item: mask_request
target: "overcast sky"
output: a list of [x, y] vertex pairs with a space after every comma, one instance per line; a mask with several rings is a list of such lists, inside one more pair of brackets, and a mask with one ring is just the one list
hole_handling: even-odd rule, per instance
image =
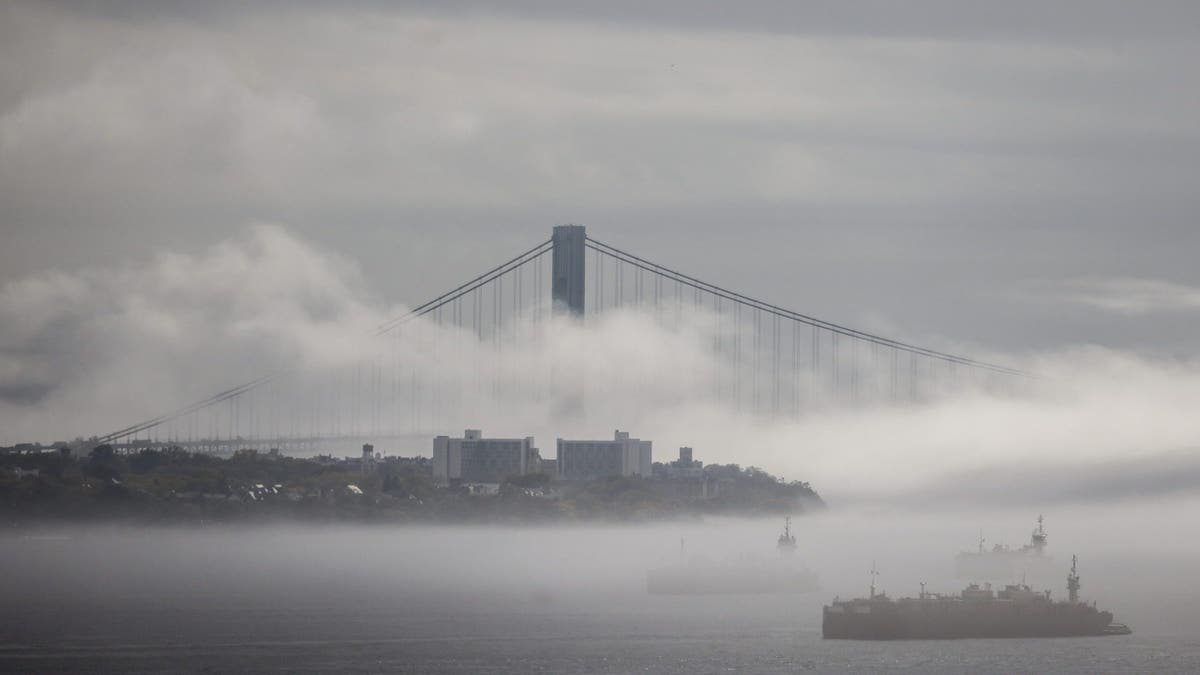
[[418, 303], [548, 236], [554, 223], [585, 223], [594, 237], [687, 272], [808, 313], [898, 335], [1016, 353], [1090, 343], [1170, 355], [1192, 355], [1200, 310], [1196, 178], [1200, 173], [1199, 5], [1191, 2], [743, 2], [602, 3], [518, 2], [483, 11], [473, 3], [267, 3], [248, 10], [237, 3], [3, 3], [0, 14], [0, 284], [46, 272], [136, 264], [165, 249], [194, 254], [262, 222], [276, 224], [360, 266], [365, 285], [387, 304]]

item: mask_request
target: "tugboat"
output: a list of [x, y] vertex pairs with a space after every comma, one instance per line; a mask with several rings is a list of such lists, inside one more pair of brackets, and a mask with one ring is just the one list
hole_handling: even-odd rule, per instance
[[698, 594], [756, 594], [805, 593], [818, 590], [818, 575], [796, 562], [797, 541], [790, 531], [790, 518], [786, 518], [784, 531], [777, 540], [778, 556], [760, 557], [748, 556], [720, 562], [697, 556], [687, 558], [683, 541], [680, 542], [680, 559], [678, 564], [651, 569], [647, 574], [647, 592], [651, 594], [693, 595]]
[[1033, 532], [1031, 536], [1031, 542], [1030, 547], [1036, 554], [1041, 555], [1047, 543], [1047, 535], [1044, 530], [1043, 523], [1043, 516], [1039, 514], [1037, 521], [1039, 526]]
[[785, 518], [785, 527], [783, 532], [779, 537], [777, 543], [777, 548], [781, 553], [788, 554], [794, 554], [796, 550], [797, 545], [795, 536], [790, 534], [790, 516]]
[[922, 582], [919, 597], [893, 600], [885, 594], [875, 594], [874, 567], [869, 598], [843, 601], [836, 600], [823, 608], [823, 637], [828, 639], [893, 640], [922, 639], [1056, 637], [1124, 635], [1132, 633], [1128, 626], [1113, 622], [1113, 613], [1098, 610], [1094, 604], [1079, 601], [1080, 580], [1074, 555], [1067, 580], [1068, 600], [1051, 601], [1049, 590], [1039, 594], [1023, 584], [1007, 585], [995, 593], [989, 585], [970, 584], [958, 596], [927, 593]]
[[1044, 553], [1049, 538], [1044, 528], [1043, 518], [1040, 514], [1037, 520], [1037, 526], [1032, 532], [1029, 543], [1017, 549], [1013, 549], [1001, 544], [996, 544], [989, 550], [984, 547], [985, 541], [981, 531], [977, 551], [965, 551], [958, 554], [955, 559], [957, 578], [965, 580], [1000, 580], [1009, 581], [1029, 573], [1035, 574], [1047, 571], [1053, 558]]

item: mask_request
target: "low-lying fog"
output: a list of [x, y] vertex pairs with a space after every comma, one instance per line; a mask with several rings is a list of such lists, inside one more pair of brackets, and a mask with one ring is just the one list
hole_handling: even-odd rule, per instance
[[[878, 588], [895, 596], [915, 595], [924, 581], [930, 591], [957, 591], [966, 583], [954, 577], [954, 554], [975, 548], [980, 529], [989, 543], [1026, 544], [1037, 513], [1022, 509], [928, 512], [853, 509], [798, 517], [792, 524], [799, 543], [798, 562], [820, 574], [820, 590], [811, 594], [751, 596], [651, 596], [644, 589], [649, 568], [676, 565], [683, 556], [722, 562], [773, 558], [781, 519], [724, 519], [636, 526], [473, 527], [296, 527], [188, 529], [52, 529], [4, 536], [0, 586], [9, 606], [25, 610], [5, 613], [6, 632], [17, 639], [76, 634], [93, 640], [122, 633], [123, 625], [107, 625], [106, 617], [139, 623], [139, 636], [182, 630], [178, 622], [221, 623], [220, 616], [262, 616], [269, 634], [277, 613], [315, 617], [330, 612], [356, 622], [375, 617], [401, 618], [413, 636], [442, 630], [441, 623], [478, 622], [476, 629], [503, 632], [512, 628], [503, 616], [535, 616], [549, 622], [537, 630], [556, 631], [554, 616], [618, 617], [719, 615], [785, 622], [796, 630], [818, 630], [820, 604], [833, 598], [866, 595], [873, 563], [879, 569]], [[1194, 573], [1200, 566], [1200, 544], [1188, 533], [1200, 503], [1196, 500], [1060, 506], [1045, 514], [1052, 568], [1031, 571], [1029, 583], [1063, 597], [1070, 557], [1077, 554], [1085, 599], [1092, 599], [1143, 634], [1184, 635], [1200, 622], [1200, 593]]]
[[[362, 617], [403, 616], [414, 634], [438, 634], [442, 618], [509, 612], [559, 617], [598, 611], [624, 617], [656, 612], [685, 621], [691, 612], [733, 612], [747, 621], [769, 618], [816, 631], [821, 601], [866, 593], [873, 562], [880, 569], [879, 586], [894, 595], [916, 594], [922, 581], [932, 590], [957, 591], [952, 557], [976, 546], [980, 530], [990, 544], [1024, 545], [1039, 513], [1045, 515], [1054, 567], [1048, 579], [1028, 579], [1062, 596], [1070, 556], [1079, 555], [1084, 594], [1139, 631], [1185, 632], [1200, 624], [1200, 545], [1190, 533], [1199, 511], [1200, 367], [1198, 363], [1084, 347], [1036, 357], [991, 356], [1039, 374], [1010, 387], [984, 382], [927, 392], [917, 401], [824, 404], [800, 418], [773, 421], [739, 412], [708, 395], [723, 366], [710, 357], [715, 318], [698, 313], [669, 326], [637, 311], [614, 313], [583, 326], [547, 322], [524, 343], [464, 359], [447, 346], [465, 337], [431, 325], [385, 347], [401, 366], [434, 378], [465, 378], [464, 368], [554, 372], [560, 380], [586, 382], [586, 413], [571, 417], [542, 397], [466, 401], [472, 411], [447, 416], [439, 434], [479, 426], [495, 437], [535, 435], [544, 449], [557, 437], [605, 436], [616, 426], [654, 441], [657, 460], [688, 444], [704, 462], [735, 462], [811, 483], [831, 508], [794, 521], [800, 560], [820, 575], [821, 590], [803, 597], [675, 598], [646, 595], [646, 570], [688, 557], [772, 556], [783, 519], [697, 521], [630, 526], [491, 527], [122, 529], [115, 527], [9, 532], [0, 551], [0, 589], [12, 611], [4, 613], [5, 634], [33, 639], [45, 631], [90, 635], [140, 622], [141, 629], [172, 631], [173, 621], [278, 620], [278, 611], [328, 611], [368, 633]], [[344, 261], [336, 260], [275, 228], [258, 228], [247, 239], [226, 243], [201, 257], [171, 255], [139, 268], [49, 275], [6, 286], [0, 297], [0, 339], [18, 359], [0, 354], [0, 379], [9, 395], [0, 406], [7, 441], [107, 431], [269, 370], [300, 365], [307, 375], [342, 369], [379, 347], [364, 335], [401, 309], [382, 307]], [[549, 619], [537, 629], [552, 632], [566, 624]]]
[[[1116, 351], [1084, 345], [1043, 354], [996, 354], [931, 336], [895, 336], [1020, 368], [1038, 377], [1001, 377], [960, 368], [948, 378], [923, 380], [913, 399], [902, 376], [898, 394], [887, 353], [842, 344], [841, 387], [831, 387], [829, 335], [818, 336], [818, 377], [792, 379], [793, 364], [806, 373], [809, 345], [788, 343], [809, 337], [783, 326], [780, 393], [769, 391], [770, 358], [752, 359], [749, 316], [736, 329], [732, 317], [701, 309], [673, 312], [625, 309], [590, 315], [585, 323], [551, 319], [544, 305], [527, 310], [546, 318], [498, 340], [424, 318], [380, 337], [372, 330], [408, 310], [385, 304], [369, 290], [354, 264], [272, 226], [258, 226], [201, 254], [170, 252], [123, 268], [48, 271], [0, 288], [0, 444], [101, 434], [155, 416], [263, 374], [286, 373], [246, 403], [237, 436], [303, 433], [350, 429], [355, 407], [378, 409], [371, 429], [389, 430], [378, 418], [424, 435], [407, 446], [376, 444], [386, 454], [430, 454], [429, 437], [477, 427], [496, 437], [535, 437], [545, 456], [553, 456], [554, 438], [606, 438], [617, 427], [654, 442], [655, 460], [670, 460], [678, 446], [691, 446], [701, 461], [760, 466], [773, 474], [809, 482], [834, 505], [874, 500], [897, 506], [1017, 506], [1193, 494], [1200, 474], [1200, 363], [1193, 359]], [[154, 430], [163, 439], [228, 430], [228, 410]], [[787, 411], [804, 410], [804, 415], [771, 417], [749, 413], [752, 385]], [[383, 384], [364, 392], [356, 369], [364, 363], [386, 366]], [[898, 354], [898, 371], [939, 367]], [[730, 352], [736, 341], [745, 354], [734, 368]], [[741, 386], [740, 401], [729, 396], [736, 380]], [[851, 376], [856, 386], [852, 397], [843, 382]]]

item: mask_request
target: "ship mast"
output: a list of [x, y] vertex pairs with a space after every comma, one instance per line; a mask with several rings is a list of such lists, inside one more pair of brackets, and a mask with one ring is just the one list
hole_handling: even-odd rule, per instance
[[1043, 516], [1039, 514], [1037, 521], [1038, 525], [1037, 529], [1033, 532], [1031, 539], [1031, 546], [1039, 555], [1043, 550], [1047, 542], [1047, 538], [1043, 524]]
[[870, 598], [872, 599], [876, 596], [876, 592], [875, 579], [878, 575], [878, 570], [877, 572], [875, 561], [873, 561], [871, 571]]
[[1078, 602], [1078, 592], [1080, 588], [1080, 580], [1076, 568], [1077, 558], [1074, 554], [1072, 557], [1072, 566], [1069, 574], [1067, 583], [1069, 595], [1069, 602], [1073, 604]]

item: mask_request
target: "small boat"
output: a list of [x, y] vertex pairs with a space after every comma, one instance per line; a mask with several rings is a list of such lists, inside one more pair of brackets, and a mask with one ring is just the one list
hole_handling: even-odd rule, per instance
[[784, 594], [813, 592], [819, 589], [817, 575], [796, 561], [797, 542], [790, 530], [790, 518], [788, 518], [782, 535], [777, 540], [777, 556], [748, 556], [718, 562], [704, 557], [686, 555], [684, 541], [680, 541], [680, 558], [678, 563], [649, 570], [647, 574], [647, 592], [653, 594], [697, 595], [704, 594]]
[[797, 544], [795, 536], [790, 534], [790, 517], [785, 518], [785, 527], [783, 533], [778, 537], [777, 548], [780, 552], [791, 554], [796, 552]]

